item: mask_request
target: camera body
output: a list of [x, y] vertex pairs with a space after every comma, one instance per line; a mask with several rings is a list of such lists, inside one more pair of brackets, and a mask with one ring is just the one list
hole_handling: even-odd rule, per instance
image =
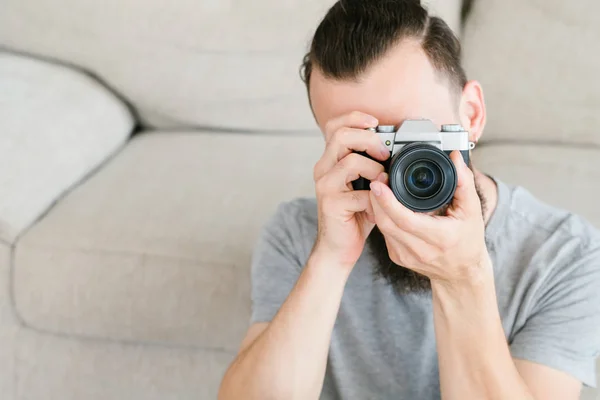
[[[456, 188], [457, 180], [456, 170], [449, 156], [452, 151], [459, 150], [465, 162], [469, 166], [470, 150], [474, 148], [474, 143], [469, 141], [469, 134], [459, 125], [442, 125], [441, 132], [431, 120], [422, 120], [406, 120], [399, 127], [388, 125], [381, 125], [375, 128], [367, 129], [378, 134], [382, 142], [390, 150], [390, 157], [383, 164], [389, 176], [389, 184], [397, 199], [406, 207], [417, 212], [429, 212], [434, 211], [451, 202]], [[364, 178], [360, 178], [352, 183], [354, 190], [368, 190], [370, 182]], [[359, 153], [366, 156], [370, 158], [366, 153]]]

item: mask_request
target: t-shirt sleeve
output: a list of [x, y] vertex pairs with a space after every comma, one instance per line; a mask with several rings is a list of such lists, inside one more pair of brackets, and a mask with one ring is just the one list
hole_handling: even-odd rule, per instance
[[263, 228], [255, 248], [252, 259], [251, 277], [252, 285], [252, 308], [251, 323], [264, 322], [270, 322], [276, 314], [292, 290], [300, 274], [303, 267], [304, 250], [301, 245], [305, 240], [301, 230], [302, 226], [300, 217], [301, 211], [297, 203], [289, 202], [280, 205], [275, 213]]
[[555, 271], [543, 283], [544, 288], [532, 313], [524, 325], [515, 335], [511, 344], [512, 357], [538, 363], [566, 373], [578, 379], [587, 386], [596, 387], [596, 359], [600, 354], [600, 250], [596, 249], [577, 256], [571, 264]]

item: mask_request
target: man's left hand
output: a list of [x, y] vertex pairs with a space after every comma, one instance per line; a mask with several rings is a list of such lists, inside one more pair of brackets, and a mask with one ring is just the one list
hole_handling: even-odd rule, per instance
[[414, 212], [408, 209], [399, 202], [389, 187], [380, 182], [371, 182], [371, 201], [377, 226], [385, 237], [390, 259], [396, 263], [428, 277], [434, 282], [447, 283], [452, 285], [470, 282], [473, 278], [478, 279], [481, 271], [491, 266], [485, 243], [484, 233], [485, 229], [481, 203], [475, 187], [474, 175], [465, 163], [460, 152], [455, 151], [450, 155], [457, 171], [458, 181], [452, 204], [448, 207], [446, 215], [440, 216]]

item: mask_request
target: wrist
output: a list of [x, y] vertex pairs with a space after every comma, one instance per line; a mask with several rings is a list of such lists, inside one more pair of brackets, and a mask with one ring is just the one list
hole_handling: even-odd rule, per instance
[[361, 254], [362, 249], [354, 251], [344, 248], [333, 248], [326, 243], [319, 240], [318, 239], [312, 250], [310, 257], [318, 260], [329, 265], [333, 268], [343, 269], [349, 273], [353, 268]]
[[[489, 341], [495, 341], [500, 342], [504, 341], [504, 335], [495, 289], [493, 271], [490, 263], [488, 268], [482, 268], [480, 273], [468, 280], [459, 284], [453, 285], [446, 283], [432, 282], [432, 297], [434, 322], [439, 346], [447, 352], [449, 348], [463, 349], [470, 348], [472, 352], [477, 353], [485, 349]], [[458, 354], [463, 350], [457, 350]], [[481, 338], [486, 338], [482, 342]]]
[[312, 270], [318, 270], [327, 275], [331, 279], [346, 281], [354, 266], [355, 262], [343, 259], [343, 257], [339, 257], [336, 253], [329, 250], [318, 245], [315, 245], [307, 263], [307, 269]]
[[473, 306], [474, 303], [485, 304], [485, 299], [490, 299], [491, 294], [495, 302], [495, 291], [493, 267], [487, 251], [481, 261], [470, 267], [460, 280], [452, 281], [431, 280], [432, 291], [435, 300], [439, 301], [448, 302], [464, 303], [465, 306]]

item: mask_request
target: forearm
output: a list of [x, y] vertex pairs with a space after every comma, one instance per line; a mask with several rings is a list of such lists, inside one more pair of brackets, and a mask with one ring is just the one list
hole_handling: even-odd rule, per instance
[[348, 273], [319, 255], [312, 255], [291, 293], [267, 328], [232, 364], [223, 381], [219, 399], [317, 399], [321, 392], [332, 331], [335, 322]]
[[461, 287], [453, 287], [449, 285], [432, 282], [434, 319], [438, 351], [440, 379], [443, 400], [467, 399], [496, 400], [530, 400], [534, 399], [518, 372], [513, 361], [504, 334], [498, 309], [491, 265], [477, 280]]

